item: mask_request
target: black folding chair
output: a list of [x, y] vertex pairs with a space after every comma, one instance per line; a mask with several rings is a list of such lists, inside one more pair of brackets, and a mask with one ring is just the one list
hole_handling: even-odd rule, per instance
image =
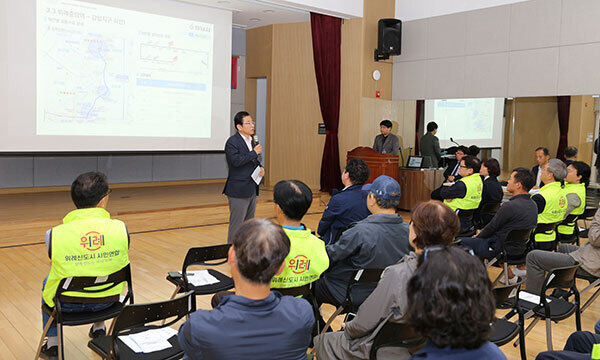
[[[58, 359], [64, 359], [63, 326], [75, 326], [89, 324], [106, 320], [116, 317], [127, 302], [133, 303], [133, 295], [130, 265], [129, 264], [116, 272], [107, 276], [99, 277], [71, 277], [62, 279], [58, 286], [54, 300], [55, 306], [52, 308], [45, 304], [42, 305], [42, 310], [51, 316], [43, 331], [36, 354], [35, 360], [39, 358], [43, 341], [50, 326], [56, 319], [58, 342]], [[73, 297], [66, 298], [62, 293], [69, 292], [78, 292], [88, 294], [92, 294], [106, 291], [119, 285], [125, 281], [127, 285], [127, 294], [122, 300], [103, 310], [92, 312], [62, 312], [62, 303], [73, 302]], [[101, 302], [101, 298], [94, 298], [95, 301]], [[92, 291], [91, 287], [95, 287]]]
[[[517, 301], [519, 293], [523, 280], [520, 280], [517, 284], [495, 287], [493, 290], [497, 308], [506, 309], [505, 304], [509, 303], [511, 310], [504, 316], [500, 318], [495, 318], [492, 329], [490, 341], [499, 347], [508, 343], [517, 336], [519, 336], [520, 355], [522, 360], [526, 360], [525, 338], [524, 329], [524, 317], [518, 302]], [[518, 317], [517, 322], [511, 322], [510, 318], [516, 314]]]
[[[119, 337], [134, 334], [153, 329], [162, 328], [174, 324], [182, 318], [196, 310], [196, 304], [194, 292], [190, 291], [177, 298], [165, 301], [144, 304], [126, 305], [114, 321], [112, 327], [112, 333], [92, 340], [87, 345], [104, 359], [119, 360], [163, 360], [180, 359], [185, 354], [180, 347], [176, 336], [169, 338], [170, 348], [150, 353], [137, 353], [124, 343]], [[174, 319], [160, 325], [152, 325], [151, 323], [170, 318]]]
[[369, 359], [372, 360], [376, 360], [378, 350], [385, 347], [400, 347], [408, 349], [411, 353], [424, 345], [426, 341], [426, 339], [416, 333], [416, 331], [409, 325], [405, 323], [393, 323], [388, 320], [377, 333], [374, 339], [370, 350]]
[[358, 306], [354, 304], [352, 297], [352, 289], [359, 284], [376, 286], [380, 279], [384, 269], [362, 269], [355, 271], [348, 284], [345, 298], [328, 320], [325, 325], [321, 333], [325, 333], [337, 316], [344, 313], [354, 313], [358, 310]]
[[572, 244], [576, 243], [579, 247], [580, 243], [579, 236], [579, 228], [577, 222], [580, 216], [576, 215], [570, 214], [557, 226], [562, 226], [573, 227], [573, 233], [568, 235], [560, 234], [557, 227], [557, 239], [559, 243], [563, 243]]
[[[584, 224], [584, 230], [579, 231], [579, 237], [582, 238], [588, 238], [589, 234], [589, 230], [588, 221], [591, 221], [595, 215], [598, 210], [598, 208], [585, 208], [584, 213], [580, 215], [578, 220], [583, 220]], [[579, 226], [577, 222], [576, 225], [577, 229], [579, 230]]]
[[593, 288], [597, 288], [593, 295], [581, 306], [581, 313], [583, 313], [596, 299], [600, 294], [600, 278], [592, 275], [584, 275], [576, 273], [574, 278], [584, 280], [589, 282], [589, 285], [584, 288], [584, 289], [580, 291], [580, 296], [587, 292]]
[[[488, 267], [493, 265], [498, 266], [502, 264], [503, 269], [494, 281], [495, 285], [503, 274], [505, 277], [505, 283], [508, 284], [508, 265], [520, 265], [525, 264], [527, 254], [531, 248], [530, 243], [530, 235], [533, 229], [517, 229], [509, 232], [506, 237], [501, 250], [498, 255], [487, 263]], [[506, 250], [510, 248], [510, 252]]]
[[[534, 249], [538, 248], [537, 244], [543, 244], [546, 242], [535, 242], [535, 235], [538, 234], [550, 235], [554, 234], [556, 239], [552, 242], [554, 247], [552, 250], [556, 250], [557, 239], [556, 232], [556, 228], [559, 222], [554, 223], [538, 223], [531, 236], [532, 243]], [[549, 249], [543, 249], [546, 250], [551, 250]]]
[[[527, 335], [539, 320], [545, 320], [546, 324], [546, 335], [548, 350], [552, 350], [552, 342], [551, 321], [557, 322], [567, 318], [575, 313], [576, 327], [577, 331], [581, 331], [580, 295], [575, 284], [575, 274], [581, 263], [570, 266], [552, 269], [547, 275], [541, 290], [539, 294], [532, 294], [539, 296], [539, 302], [533, 303], [519, 298], [518, 302], [520, 307], [526, 312], [524, 316], [526, 319], [533, 316], [534, 319], [525, 330], [525, 335]], [[552, 289], [566, 289], [567, 287], [570, 291], [565, 296], [558, 297], [550, 295], [546, 295], [547, 290]], [[565, 300], [572, 295], [574, 295], [574, 303]], [[521, 291], [519, 295], [527, 294], [525, 291]], [[517, 346], [517, 341], [512, 345]]]
[[465, 222], [471, 222], [471, 226], [464, 229], [461, 227], [459, 234], [455, 237], [470, 237], [476, 234], [476, 230], [473, 224], [473, 217], [475, 209], [466, 210], [462, 209], [458, 209], [456, 212], [460, 220], [461, 225]]
[[279, 291], [283, 295], [287, 296], [300, 297], [304, 299], [309, 302], [313, 311], [315, 318], [315, 327], [313, 330], [313, 335], [319, 334], [319, 321], [317, 320], [321, 318], [319, 307], [311, 289], [312, 283], [310, 283], [298, 287], [286, 288], [272, 288], [272, 290]]
[[189, 283], [187, 269], [189, 266], [198, 265], [207, 267], [220, 265], [226, 263], [230, 244], [219, 245], [189, 248], [183, 263], [181, 275], [177, 273], [170, 272], [166, 278], [170, 282], [174, 284], [176, 288], [171, 297], [171, 299], [175, 297], [177, 293], [192, 291], [197, 295], [204, 295], [218, 293], [216, 292], [232, 289], [234, 286], [232, 278], [225, 275], [215, 269], [207, 268], [208, 273], [217, 279], [218, 283], [199, 286], [195, 286]]
[[479, 211], [479, 216], [475, 224], [475, 229], [483, 229], [492, 219], [495, 215], [499, 209], [501, 205], [500, 201], [499, 203], [487, 203], [483, 205]]

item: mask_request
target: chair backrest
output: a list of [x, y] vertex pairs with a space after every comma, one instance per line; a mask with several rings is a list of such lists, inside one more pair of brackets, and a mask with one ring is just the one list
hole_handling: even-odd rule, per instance
[[507, 235], [503, 244], [504, 248], [511, 247], [511, 253], [513, 252], [515, 253], [511, 255], [520, 255], [524, 254], [527, 250], [530, 237], [533, 229], [515, 229], [510, 231]]
[[377, 351], [383, 347], [395, 347], [414, 348], [423, 345], [426, 341], [426, 339], [416, 333], [416, 331], [409, 325], [405, 323], [393, 323], [387, 320], [386, 322], [375, 336], [370, 352], [369, 359], [373, 360], [377, 358]]
[[485, 203], [482, 207], [480, 212], [486, 214], [495, 214], [499, 209], [501, 205], [500, 201], [496, 203]]
[[465, 221], [471, 221], [473, 218], [473, 214], [474, 216], [475, 209], [468, 209], [470, 210], [462, 209], [458, 209], [457, 212], [457, 214], [460, 220]]
[[543, 294], [547, 289], [558, 288], [570, 288], [574, 287], [574, 281], [575, 275], [577, 270], [582, 263], [578, 262], [574, 265], [565, 267], [553, 268], [546, 276], [542, 289]]
[[359, 269], [354, 272], [353, 275], [348, 284], [346, 292], [346, 301], [352, 301], [351, 295], [352, 289], [356, 284], [372, 284], [376, 285], [379, 281], [382, 273], [384, 269]]
[[570, 214], [559, 224], [562, 225], [568, 225], [574, 222], [575, 222], [579, 215]]
[[550, 233], [555, 230], [556, 226], [560, 223], [557, 222], [555, 223], [538, 223], [534, 231], [534, 236], [535, 234], [546, 233]]
[[598, 208], [586, 208], [583, 213], [584, 214], [581, 214], [579, 218], [583, 220], [588, 220], [594, 217], [595, 214], [598, 210]]
[[[213, 266], [221, 265], [227, 262], [228, 252], [231, 245], [229, 244], [222, 245], [218, 245], [190, 248], [187, 253], [182, 268], [182, 273], [184, 289], [188, 289], [187, 268], [192, 265]], [[214, 261], [216, 260], [222, 260], [220, 261]]]
[[515, 284], [506, 285], [495, 287], [493, 289], [493, 294], [495, 298], [496, 304], [497, 307], [506, 302], [511, 298], [511, 294], [516, 288], [517, 294], [512, 299], [518, 299], [518, 293], [521, 287], [525, 280], [521, 280]]
[[286, 296], [294, 296], [292, 297], [303, 296], [308, 294], [311, 292], [310, 287], [310, 283], [301, 286], [289, 288], [274, 288], [271, 290], [275, 290]]
[[[114, 321], [113, 330], [111, 337], [110, 352], [109, 356], [115, 359], [119, 358], [118, 354], [119, 350], [115, 343], [118, 336], [130, 333], [134, 330], [144, 327], [146, 329], [155, 329], [170, 326], [189, 314], [196, 310], [196, 298], [193, 290], [182, 295], [173, 299], [159, 302], [143, 304], [128, 305], [124, 306], [121, 312]], [[174, 317], [168, 322], [158, 323], [155, 325], [147, 325], [147, 324]]]
[[[130, 264], [127, 265], [115, 272], [107, 276], [98, 277], [92, 276], [71, 277], [62, 279], [58, 285], [55, 297], [55, 303], [60, 305], [60, 301], [65, 297], [61, 293], [74, 291], [82, 293], [92, 294], [106, 291], [115, 287], [124, 282], [127, 282], [127, 296], [123, 299], [122, 303], [128, 302], [133, 303], [133, 297], [131, 273]], [[91, 287], [102, 287], [98, 289], [88, 289]]]

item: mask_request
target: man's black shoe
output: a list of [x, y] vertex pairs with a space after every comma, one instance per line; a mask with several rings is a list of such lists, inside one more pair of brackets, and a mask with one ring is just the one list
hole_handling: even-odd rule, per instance
[[93, 325], [90, 329], [89, 333], [89, 337], [95, 339], [106, 335], [106, 331], [104, 328], [93, 331]]
[[44, 359], [53, 360], [58, 359], [58, 346], [53, 346], [49, 348], [48, 348], [46, 343], [42, 346], [41, 350], [40, 357]]

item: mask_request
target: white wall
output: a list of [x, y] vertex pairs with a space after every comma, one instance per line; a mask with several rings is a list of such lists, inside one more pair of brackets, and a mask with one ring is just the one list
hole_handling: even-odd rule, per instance
[[396, 18], [403, 21], [407, 21], [426, 18], [450, 14], [491, 7], [520, 2], [526, 0], [417, 0], [396, 0]]
[[513, 4], [406, 22], [403, 25], [402, 55], [394, 57], [393, 100], [416, 99], [571, 95], [600, 93], [600, 73], [594, 70], [600, 61], [600, 0], [533, 0]]
[[[264, 2], [272, 3], [292, 7], [343, 18], [348, 18], [363, 17], [363, 0], [261, 0]], [[377, 0], [365, 0], [368, 1], [379, 1]]]

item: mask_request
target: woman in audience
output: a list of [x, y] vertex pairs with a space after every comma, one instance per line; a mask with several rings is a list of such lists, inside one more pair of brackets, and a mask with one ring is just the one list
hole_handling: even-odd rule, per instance
[[[407, 304], [406, 295], [406, 286], [408, 281], [417, 267], [417, 259], [426, 247], [436, 245], [450, 245], [459, 230], [460, 224], [457, 216], [449, 207], [438, 201], [430, 201], [417, 204], [412, 212], [411, 217], [409, 241], [415, 251], [405, 256], [396, 264], [386, 268], [376, 288], [360, 307], [355, 318], [351, 321], [345, 324], [345, 330], [317, 336], [314, 341], [316, 354], [319, 360], [336, 359], [369, 359], [369, 353], [373, 340], [386, 321], [398, 322], [405, 316]], [[380, 350], [377, 359], [407, 359], [410, 355], [406, 349], [396, 348], [388, 348]]]
[[423, 255], [419, 257], [419, 266], [407, 285], [408, 305], [406, 310], [408, 321], [418, 333], [427, 338], [428, 342], [426, 346], [414, 355], [411, 359], [473, 360], [478, 359], [494, 360], [507, 359], [497, 346], [488, 341], [495, 312], [495, 302], [492, 292], [492, 286], [484, 266], [478, 258], [457, 247], [436, 246], [427, 248]]
[[486, 204], [501, 203], [504, 194], [503, 193], [502, 187], [497, 178], [500, 174], [500, 166], [498, 161], [493, 158], [488, 158], [481, 164], [480, 174], [483, 178], [483, 188], [481, 201], [477, 210], [475, 211], [474, 218], [475, 223], [480, 225], [482, 229], [493, 218], [493, 214], [488, 214], [482, 213], [482, 209]]

